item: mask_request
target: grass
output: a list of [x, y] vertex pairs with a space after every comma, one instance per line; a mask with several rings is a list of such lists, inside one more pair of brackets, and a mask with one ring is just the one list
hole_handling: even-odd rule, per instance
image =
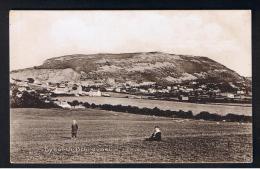
[[[12, 163], [178, 163], [201, 162], [252, 162], [252, 123], [247, 123], [215, 122], [181, 119], [177, 119], [139, 115], [91, 109], [79, 110], [44, 109], [22, 108], [11, 109], [11, 124], [10, 128], [11, 140], [10, 158]], [[159, 142], [151, 142], [143, 141], [145, 138], [150, 136], [155, 125], [160, 125], [162, 132], [163, 141]], [[71, 129], [71, 123], [73, 119], [77, 119], [79, 127], [78, 139], [70, 139]]]

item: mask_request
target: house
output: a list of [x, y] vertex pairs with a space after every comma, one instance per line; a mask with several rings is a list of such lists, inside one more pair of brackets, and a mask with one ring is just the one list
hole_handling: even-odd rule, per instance
[[182, 87], [179, 88], [180, 91], [184, 91], [184, 88]]
[[148, 90], [149, 93], [156, 93], [156, 89], [150, 88]]
[[20, 87], [19, 86], [18, 91], [22, 92], [27, 90], [26, 87], [22, 87], [24, 86]]
[[179, 88], [177, 86], [173, 86], [173, 90], [177, 90]]
[[144, 89], [139, 89], [140, 92], [144, 93], [148, 93], [148, 91]]
[[187, 96], [183, 96], [182, 94], [179, 98], [180, 101], [188, 101], [189, 99], [189, 97]]
[[50, 103], [50, 100], [44, 100], [45, 103]]
[[216, 89], [212, 91], [215, 93], [220, 93], [221, 92], [220, 89]]
[[59, 106], [63, 108], [66, 108], [71, 109], [72, 108], [71, 105], [70, 105], [65, 101], [54, 101], [54, 103], [55, 103]]
[[205, 89], [207, 86], [205, 84], [203, 84], [199, 86], [201, 87], [199, 88]]
[[102, 96], [102, 94], [100, 90], [96, 90], [98, 91], [92, 89], [88, 92], [89, 96], [99, 96], [97, 97]]
[[241, 95], [245, 94], [245, 92], [241, 90], [237, 91], [237, 94], [241, 94]]
[[66, 84], [62, 83], [60, 85], [59, 83], [59, 88], [65, 88], [66, 86]]
[[121, 88], [117, 88], [116, 87], [115, 92], [121, 92]]
[[56, 84], [51, 82], [47, 82], [47, 86], [50, 87], [57, 87], [57, 85]]
[[199, 95], [198, 98], [203, 100], [208, 99], [210, 99], [210, 96], [206, 94], [201, 94], [203, 95]]
[[187, 88], [186, 91], [189, 92], [194, 91], [194, 89], [192, 88]]
[[167, 89], [162, 89], [162, 92], [165, 93], [169, 93], [169, 90]]
[[17, 93], [16, 97], [17, 96], [19, 98], [21, 98], [23, 94], [21, 92]]
[[221, 96], [228, 98], [234, 98], [234, 94], [232, 93], [224, 92], [226, 93], [220, 93]]
[[105, 89], [107, 90], [105, 91], [109, 91], [111, 92], [115, 89], [113, 87], [109, 87]]
[[237, 99], [245, 99], [246, 98], [245, 95], [235, 95], [234, 98]]
[[55, 94], [68, 94], [69, 93], [69, 89], [67, 88], [54, 88], [56, 89], [52, 92]]
[[197, 88], [196, 91], [203, 91], [203, 89], [201, 88]]

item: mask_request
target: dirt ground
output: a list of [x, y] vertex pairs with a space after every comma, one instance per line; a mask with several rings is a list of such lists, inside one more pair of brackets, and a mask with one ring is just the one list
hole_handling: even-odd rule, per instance
[[[140, 115], [99, 110], [88, 109], [84, 110], [41, 109], [26, 108], [11, 109], [10, 115], [11, 119], [10, 124], [10, 158], [12, 163], [187, 163], [218, 162], [225, 163], [234, 162], [245, 163], [252, 162], [252, 123], [246, 123], [216, 122], [182, 119], [178, 119]], [[150, 136], [155, 125], [161, 126], [163, 140], [160, 142], [152, 142], [144, 141], [145, 138]], [[73, 119], [78, 120], [79, 130], [77, 139], [71, 139], [71, 124]]]

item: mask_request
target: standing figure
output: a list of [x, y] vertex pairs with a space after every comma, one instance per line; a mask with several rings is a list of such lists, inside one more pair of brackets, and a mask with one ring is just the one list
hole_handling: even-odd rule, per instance
[[160, 126], [155, 126], [154, 131], [150, 137], [144, 140], [149, 141], [161, 141], [161, 131], [159, 127]]
[[76, 139], [77, 135], [78, 127], [76, 119], [75, 121], [74, 119], [71, 127], [72, 131], [71, 130], [72, 135], [72, 139], [74, 136]]

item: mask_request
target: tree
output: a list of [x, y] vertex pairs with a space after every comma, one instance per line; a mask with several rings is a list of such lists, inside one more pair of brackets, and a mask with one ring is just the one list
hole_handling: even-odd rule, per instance
[[12, 93], [10, 101], [11, 101], [11, 107], [32, 108], [56, 108], [60, 107], [53, 102], [52, 101], [46, 102], [46, 98], [42, 98], [39, 93], [35, 92], [30, 92], [26, 91], [20, 92], [17, 88], [13, 88], [15, 89], [12, 89]]
[[76, 105], [80, 105], [79, 104], [78, 100], [74, 100], [71, 102], [68, 103], [75, 108]]
[[32, 78], [27, 78], [28, 82], [30, 83], [34, 83], [34, 79]]
[[77, 86], [73, 86], [72, 88], [73, 90], [77, 90]]

